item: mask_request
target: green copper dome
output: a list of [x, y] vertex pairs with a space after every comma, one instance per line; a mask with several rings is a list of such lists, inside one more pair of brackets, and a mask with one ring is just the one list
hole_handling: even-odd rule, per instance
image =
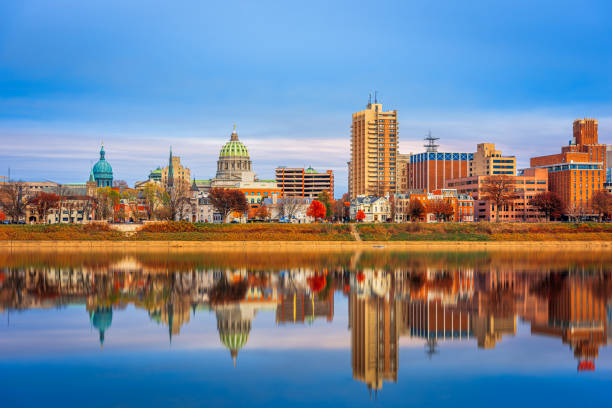
[[237, 351], [243, 348], [246, 344], [249, 336], [249, 332], [245, 332], [241, 333], [220, 333], [220, 339], [223, 345], [231, 351]]
[[100, 152], [100, 158], [98, 162], [94, 165], [93, 170], [93, 174], [94, 178], [97, 183], [98, 187], [108, 187], [112, 186], [113, 174], [112, 168], [110, 164], [105, 160], [105, 156], [104, 145], [102, 145]]
[[244, 157], [248, 158], [249, 156], [248, 150], [244, 144], [238, 140], [238, 136], [235, 130], [234, 130], [231, 136], [230, 141], [225, 144], [221, 149], [219, 157]]

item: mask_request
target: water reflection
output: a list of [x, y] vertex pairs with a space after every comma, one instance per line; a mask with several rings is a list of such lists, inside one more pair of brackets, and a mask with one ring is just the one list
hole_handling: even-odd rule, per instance
[[182, 254], [164, 257], [150, 254], [60, 255], [13, 254], [3, 259], [4, 266], [0, 271], [0, 311], [57, 308], [68, 305], [85, 305], [92, 326], [98, 331], [100, 347], [112, 334], [113, 317], [129, 305], [146, 310], [150, 319], [167, 328], [170, 343], [197, 313], [215, 313], [219, 341], [228, 351], [235, 366], [241, 350], [247, 345], [258, 311], [271, 311], [277, 326], [307, 325], [318, 319], [329, 322], [334, 319], [336, 297], [347, 297], [348, 319], [353, 377], [375, 392], [387, 381], [398, 381], [400, 338], [422, 341], [428, 358], [443, 358], [437, 353], [450, 342], [467, 341], [479, 348], [490, 350], [517, 332], [517, 320], [528, 322], [533, 336], [549, 336], [570, 347], [579, 371], [594, 371], [600, 350], [612, 337], [609, 322], [612, 317], [612, 263], [607, 254], [576, 255], [554, 254], [547, 260], [543, 254], [415, 254], [363, 252], [317, 257], [285, 254], [290, 260], [278, 261], [268, 255], [269, 267], [264, 259], [236, 261], [233, 255]]

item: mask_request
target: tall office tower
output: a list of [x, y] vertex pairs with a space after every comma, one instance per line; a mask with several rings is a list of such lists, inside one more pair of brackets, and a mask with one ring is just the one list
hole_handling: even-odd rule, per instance
[[384, 112], [382, 105], [375, 99], [374, 103], [369, 102], [366, 109], [352, 114], [351, 139], [351, 159], [349, 172], [351, 184], [349, 188], [351, 200], [360, 195], [383, 196], [388, 193], [394, 193], [396, 189], [396, 159], [398, 140], [397, 110]]
[[416, 189], [428, 192], [445, 188], [445, 181], [458, 178], [468, 177], [469, 173], [469, 161], [473, 159], [474, 153], [450, 152], [442, 153], [438, 151], [438, 146], [436, 142], [439, 138], [433, 137], [430, 132], [425, 139], [427, 142], [424, 147], [427, 148], [425, 152], [411, 155], [408, 167], [408, 189], [412, 190]]

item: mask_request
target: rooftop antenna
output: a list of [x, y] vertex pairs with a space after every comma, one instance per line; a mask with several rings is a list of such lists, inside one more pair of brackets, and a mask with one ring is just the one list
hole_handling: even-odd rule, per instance
[[370, 91], [368, 101], [368, 107], [370, 107], [372, 102], [372, 95]]
[[377, 92], [375, 89], [375, 96], [374, 103], [377, 104], [378, 103], [377, 100]]
[[424, 140], [428, 141], [427, 142], [424, 146], [426, 148], [426, 152], [437, 152], [437, 148], [440, 146], [434, 142], [440, 139], [436, 137], [433, 137], [430, 130]]

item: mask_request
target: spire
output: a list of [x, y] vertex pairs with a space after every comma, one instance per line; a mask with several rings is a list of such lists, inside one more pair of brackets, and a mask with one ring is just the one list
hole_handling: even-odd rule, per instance
[[234, 123], [234, 126], [233, 131], [231, 135], [231, 139], [229, 140], [234, 141], [238, 141], [238, 136], [236, 131], [236, 127]]
[[238, 353], [238, 350], [236, 350], [232, 349], [231, 351], [230, 349], [230, 354], [232, 358], [233, 364], [234, 369], [236, 366], [237, 357]]
[[104, 143], [103, 141], [101, 145], [100, 156], [100, 160], [105, 160], [105, 152], [104, 147]]
[[169, 160], [168, 173], [168, 178], [167, 182], [168, 186], [172, 186], [173, 184], [173, 180], [174, 176], [173, 171], [173, 164], [172, 147], [170, 146]]

